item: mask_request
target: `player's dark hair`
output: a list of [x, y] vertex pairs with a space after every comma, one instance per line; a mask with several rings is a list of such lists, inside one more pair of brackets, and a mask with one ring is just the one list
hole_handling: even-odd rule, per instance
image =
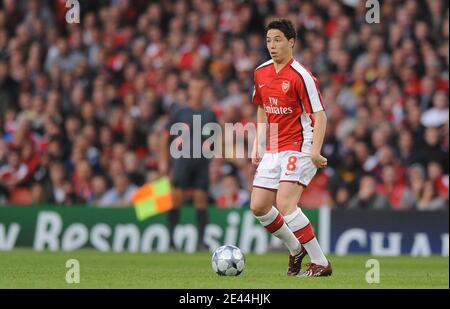
[[292, 37], [295, 41], [296, 37], [296, 31], [291, 21], [287, 19], [275, 19], [268, 24], [265, 30], [267, 34], [267, 32], [272, 29], [276, 29], [282, 32], [289, 41]]

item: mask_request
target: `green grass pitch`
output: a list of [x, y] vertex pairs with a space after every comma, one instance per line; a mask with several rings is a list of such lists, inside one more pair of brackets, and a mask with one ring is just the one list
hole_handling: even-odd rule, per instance
[[[333, 266], [332, 277], [314, 278], [286, 277], [285, 273], [287, 266], [287, 253], [270, 253], [263, 255], [247, 254], [246, 259], [246, 268], [239, 277], [221, 277], [212, 272], [211, 265], [211, 254], [206, 252], [190, 254], [182, 253], [135, 253], [104, 253], [96, 251], [84, 250], [69, 252], [36, 252], [29, 250], [20, 249], [7, 252], [0, 252], [0, 288], [160, 288], [164, 289], [177, 288], [231, 288], [235, 289], [252, 288], [418, 288], [449, 288], [449, 259], [441, 257], [417, 258], [404, 256], [400, 257], [377, 257], [380, 264], [380, 284], [368, 284], [365, 279], [367, 270], [366, 261], [372, 257], [365, 255], [339, 256], [329, 256]], [[67, 259], [78, 259], [80, 266], [80, 284], [66, 284], [66, 263]]]

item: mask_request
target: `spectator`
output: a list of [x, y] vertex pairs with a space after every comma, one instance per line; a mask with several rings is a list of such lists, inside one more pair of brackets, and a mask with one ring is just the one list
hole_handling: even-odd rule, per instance
[[229, 175], [222, 178], [222, 192], [216, 200], [217, 207], [230, 208], [240, 208], [248, 204], [250, 200], [250, 196], [248, 192], [240, 188], [238, 179], [234, 175]]
[[382, 177], [383, 170], [385, 166], [392, 165], [395, 171], [397, 182], [401, 183], [405, 182], [404, 172], [404, 168], [399, 164], [397, 164], [393, 149], [389, 146], [381, 146], [378, 150], [375, 155], [375, 160], [377, 161], [377, 165], [375, 167], [371, 172], [377, 179], [381, 179]]
[[426, 180], [426, 176], [424, 167], [419, 164], [413, 164], [408, 170], [408, 184], [410, 189], [405, 200], [406, 203], [416, 206], [421, 197]]
[[28, 173], [28, 168], [25, 163], [22, 162], [20, 158], [20, 154], [16, 151], [13, 150], [8, 153], [7, 160], [7, 164], [3, 165], [0, 169], [0, 185], [1, 185], [11, 190], [15, 187], [21, 184], [26, 177]]
[[6, 164], [6, 160], [8, 153], [8, 147], [6, 142], [2, 139], [0, 139], [0, 168], [4, 165]]
[[417, 203], [417, 209], [422, 210], [441, 210], [446, 208], [446, 204], [445, 200], [438, 195], [436, 191], [432, 182], [431, 181], [427, 181], [424, 185], [422, 193]]
[[64, 205], [68, 205], [70, 206], [75, 205], [79, 205], [83, 203], [85, 203], [85, 201], [82, 197], [78, 195], [73, 185], [70, 181], [66, 180], [63, 183], [64, 192], [65, 198]]
[[[0, 114], [3, 115], [8, 109], [13, 108], [13, 98], [17, 96], [18, 86], [17, 82], [10, 77], [8, 73], [8, 63], [0, 57]], [[0, 30], [0, 43], [1, 45], [1, 40], [2, 34]]]
[[430, 161], [427, 166], [427, 170], [428, 178], [433, 184], [435, 189], [438, 193], [439, 196], [448, 201], [449, 197], [449, 177], [448, 173], [446, 174], [443, 173], [443, 168], [440, 162], [434, 161]]
[[[348, 191], [348, 193], [341, 192], [340, 196], [341, 203], [346, 200], [352, 196], [357, 192], [358, 188], [358, 184], [360, 180], [362, 173], [361, 167], [357, 165], [356, 158], [354, 153], [348, 153], [343, 159], [341, 167], [337, 168], [334, 173], [330, 178], [328, 182], [328, 188], [332, 195], [335, 202], [339, 191]], [[347, 195], [346, 199], [342, 198]], [[345, 185], [345, 190], [342, 189]]]
[[336, 192], [335, 197], [335, 206], [338, 208], [342, 209], [346, 208], [348, 203], [351, 196], [351, 195], [348, 188], [347, 187], [343, 185], [344, 186], [339, 186]]
[[137, 186], [130, 183], [129, 178], [125, 174], [121, 174], [114, 178], [114, 187], [107, 191], [100, 200], [98, 205], [99, 207], [112, 206], [127, 207], [132, 205], [132, 199], [133, 193], [137, 190]]
[[407, 197], [409, 193], [406, 185], [398, 181], [394, 166], [388, 165], [382, 168], [382, 181], [377, 187], [377, 192], [382, 195], [388, 199], [389, 203], [394, 210], [402, 210], [411, 208], [413, 204], [407, 203]]
[[133, 152], [127, 152], [124, 157], [123, 159], [125, 172], [126, 172], [131, 182], [137, 185], [137, 186], [141, 186], [144, 184], [145, 180], [144, 176], [142, 173], [141, 174], [139, 161], [136, 154]]
[[397, 157], [399, 158], [399, 162], [403, 167], [407, 167], [419, 161], [419, 159], [417, 156], [417, 152], [414, 146], [414, 140], [411, 132], [405, 129], [405, 130], [400, 131], [399, 136], [398, 142]]
[[448, 171], [448, 150], [444, 150], [441, 145], [441, 138], [440, 133], [438, 129], [433, 127], [430, 127], [425, 130], [425, 145], [419, 149], [418, 154], [420, 162], [424, 162], [426, 164], [429, 162], [434, 161], [438, 162], [444, 169]]
[[80, 197], [83, 201], [87, 201], [90, 199], [92, 192], [91, 181], [92, 173], [92, 169], [88, 161], [82, 159], [75, 163], [75, 172], [73, 176], [73, 182], [75, 191], [78, 197]]
[[373, 176], [369, 175], [364, 175], [361, 179], [358, 193], [349, 201], [348, 205], [348, 209], [358, 209], [377, 210], [388, 209], [390, 206], [388, 201], [385, 196], [384, 196], [376, 192], [376, 182]]
[[49, 168], [50, 174], [50, 180], [47, 185], [46, 194], [48, 198], [48, 202], [53, 204], [60, 205], [64, 204], [67, 198], [66, 195], [66, 191], [64, 187], [64, 180], [67, 179], [63, 163], [56, 161], [51, 163]]
[[449, 117], [448, 98], [446, 92], [441, 90], [435, 93], [433, 97], [433, 107], [425, 111], [421, 118], [422, 124], [426, 127], [439, 127], [443, 125], [449, 121]]
[[108, 184], [106, 178], [101, 175], [97, 175], [92, 178], [92, 193], [91, 198], [89, 201], [89, 205], [92, 206], [97, 206], [101, 205], [101, 202], [104, 198], [108, 188]]
[[48, 200], [45, 194], [45, 190], [43, 185], [40, 183], [36, 182], [32, 184], [31, 189], [31, 204], [35, 206], [38, 206], [45, 205], [45, 202]]

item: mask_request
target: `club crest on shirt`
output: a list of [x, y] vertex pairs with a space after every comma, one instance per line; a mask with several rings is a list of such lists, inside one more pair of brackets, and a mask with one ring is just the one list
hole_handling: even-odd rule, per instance
[[281, 85], [282, 91], [285, 93], [287, 93], [290, 87], [290, 82], [288, 81], [283, 81]]

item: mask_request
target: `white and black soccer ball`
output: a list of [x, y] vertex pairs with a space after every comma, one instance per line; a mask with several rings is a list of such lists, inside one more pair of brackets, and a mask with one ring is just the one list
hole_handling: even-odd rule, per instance
[[238, 247], [231, 245], [225, 245], [220, 247], [215, 250], [212, 256], [212, 265], [213, 271], [219, 275], [224, 276], [238, 276], [244, 270], [245, 264], [245, 256]]

